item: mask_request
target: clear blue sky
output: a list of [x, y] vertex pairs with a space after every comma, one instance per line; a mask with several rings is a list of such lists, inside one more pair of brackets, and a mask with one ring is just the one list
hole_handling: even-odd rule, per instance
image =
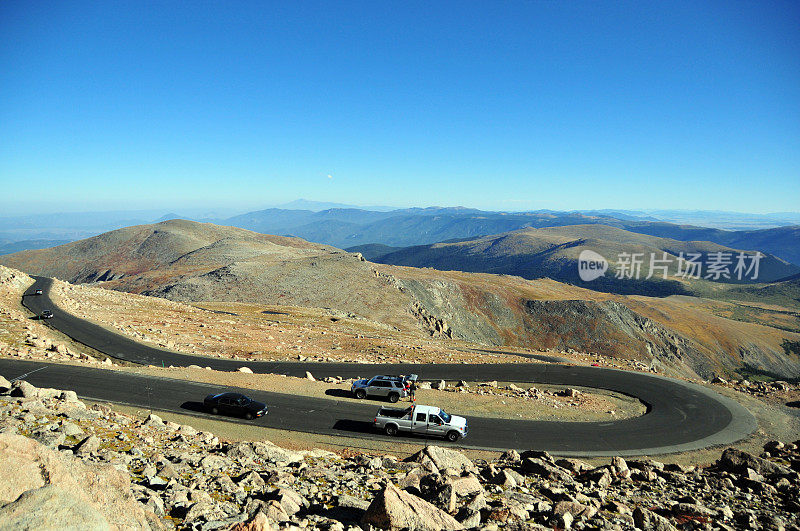
[[799, 2], [368, 2], [38, 2], [4, 0], [0, 8], [0, 216], [44, 207], [59, 210], [212, 206], [255, 208], [299, 198], [360, 204], [468, 206], [491, 209], [685, 208], [764, 212], [800, 210], [800, 8]]

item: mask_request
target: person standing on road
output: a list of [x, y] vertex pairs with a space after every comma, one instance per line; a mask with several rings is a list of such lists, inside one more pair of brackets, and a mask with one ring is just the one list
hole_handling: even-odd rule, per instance
[[417, 388], [415, 381], [411, 380], [410, 384], [408, 389], [409, 391], [410, 402], [415, 402], [416, 398], [415, 397], [415, 392]]

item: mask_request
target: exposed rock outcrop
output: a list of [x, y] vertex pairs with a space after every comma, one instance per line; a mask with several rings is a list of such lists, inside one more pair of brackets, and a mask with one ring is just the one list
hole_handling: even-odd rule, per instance
[[128, 529], [162, 529], [161, 525], [156, 516], [138, 504], [132, 492], [129, 475], [109, 465], [88, 465], [80, 460], [44, 446], [29, 438], [4, 431], [0, 436], [0, 476], [3, 480], [0, 484], [0, 503], [7, 503], [0, 510], [0, 522], [12, 528], [38, 522], [34, 527], [41, 529], [61, 529], [76, 525], [87, 528]]
[[428, 531], [457, 530], [464, 529], [460, 523], [444, 511], [429, 503], [413, 495], [398, 489], [390, 482], [373, 500], [362, 519], [362, 523], [371, 525], [381, 529], [408, 529], [412, 531]]

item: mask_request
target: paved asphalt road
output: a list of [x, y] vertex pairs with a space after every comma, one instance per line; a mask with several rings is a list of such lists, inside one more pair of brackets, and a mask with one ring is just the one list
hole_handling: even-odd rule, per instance
[[[591, 423], [511, 420], [469, 417], [470, 435], [457, 446], [499, 449], [513, 448], [547, 450], [560, 455], [641, 455], [693, 450], [713, 445], [730, 444], [751, 434], [758, 427], [751, 414], [739, 404], [699, 385], [652, 375], [611, 369], [549, 364], [385, 364], [262, 362], [247, 361], [247, 366], [255, 372], [303, 376], [308, 369], [315, 377], [336, 376], [369, 376], [380, 373], [418, 374], [424, 379], [521, 382], [602, 388], [636, 397], [648, 406], [648, 412], [640, 417], [618, 421]], [[188, 414], [204, 415], [198, 407], [204, 396], [216, 390], [213, 386], [164, 378], [151, 378], [100, 369], [29, 362], [0, 360], [0, 374], [11, 379], [46, 366], [24, 378], [34, 385], [73, 389], [84, 397]], [[37, 315], [44, 309], [52, 309], [55, 316], [46, 323], [78, 341], [116, 358], [141, 364], [186, 366], [192, 364], [223, 370], [236, 370], [244, 362], [174, 353], [140, 344], [76, 317], [57, 307], [48, 296], [51, 280], [39, 277], [22, 302]], [[268, 404], [271, 412], [265, 417], [250, 422], [264, 426], [297, 431], [369, 437], [385, 437], [372, 431], [370, 423], [381, 402], [367, 401], [363, 404], [247, 390], [247, 394]], [[45, 290], [42, 296], [31, 295], [36, 288]]]

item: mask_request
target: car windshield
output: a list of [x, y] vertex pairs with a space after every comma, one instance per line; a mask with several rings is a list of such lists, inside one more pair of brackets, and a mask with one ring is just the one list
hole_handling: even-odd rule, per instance
[[443, 410], [440, 410], [439, 415], [445, 423], [449, 423], [451, 418], [451, 415], [447, 413]]

